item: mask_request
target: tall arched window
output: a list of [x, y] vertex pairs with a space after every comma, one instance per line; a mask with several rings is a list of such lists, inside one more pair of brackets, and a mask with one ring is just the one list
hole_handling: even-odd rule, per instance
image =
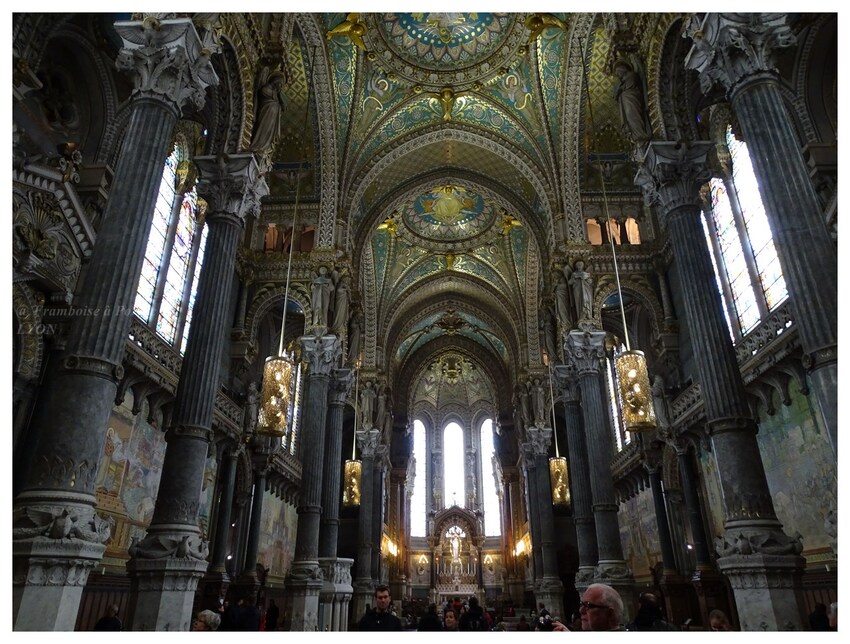
[[410, 534], [414, 537], [426, 537], [426, 527], [426, 445], [425, 426], [417, 418], [414, 422], [413, 437], [413, 457], [415, 461], [413, 492], [410, 498]]
[[452, 422], [445, 427], [443, 439], [444, 495], [446, 508], [455, 505], [465, 508], [465, 451], [463, 431], [459, 424]]
[[726, 141], [731, 158], [732, 174], [722, 179], [714, 178], [709, 182], [710, 202], [703, 213], [703, 226], [732, 339], [737, 341], [751, 330], [772, 310], [787, 298], [787, 291], [746, 144], [737, 140], [731, 130], [731, 126], [727, 126]]
[[205, 248], [207, 230], [203, 223], [203, 215], [198, 198], [190, 160], [187, 153], [180, 144], [175, 144], [173, 151], [166, 160], [161, 181], [134, 308], [135, 314], [153, 328], [160, 337], [179, 350], [182, 355], [185, 351]]
[[491, 419], [487, 419], [482, 423], [480, 433], [482, 476], [483, 480], [481, 485], [483, 501], [485, 536], [501, 536], [501, 516], [499, 500], [496, 491], [495, 475], [493, 461], [495, 454], [493, 435], [493, 424]]

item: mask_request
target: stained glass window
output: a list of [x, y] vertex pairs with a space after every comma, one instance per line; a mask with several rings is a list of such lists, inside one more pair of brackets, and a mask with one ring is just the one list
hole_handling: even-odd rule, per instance
[[495, 475], [493, 461], [495, 454], [493, 435], [493, 424], [491, 419], [487, 419], [482, 424], [480, 433], [482, 476], [481, 486], [483, 502], [485, 536], [501, 536], [501, 518], [500, 505], [496, 489]]
[[200, 272], [202, 266], [207, 228], [197, 222], [198, 196], [194, 186], [181, 197], [177, 192], [177, 168], [181, 161], [181, 151], [176, 144], [164, 167], [134, 308], [136, 315], [152, 326], [165, 341], [178, 348], [181, 354], [185, 352]]
[[417, 418], [414, 422], [413, 437], [413, 456], [415, 460], [415, 470], [413, 488], [413, 492], [410, 498], [410, 534], [414, 537], [426, 537], [426, 458], [427, 453], [426, 446], [426, 432], [423, 423]]
[[463, 429], [456, 423], [450, 423], [444, 428], [443, 445], [444, 487], [444, 496], [446, 508], [454, 505], [465, 508], [465, 451]]
[[[760, 322], [765, 313], [773, 309], [787, 298], [787, 291], [756, 179], [746, 145], [735, 138], [730, 126], [726, 126], [726, 141], [731, 156], [732, 168], [731, 181], [715, 178], [710, 181], [711, 205], [702, 222], [727, 320], [733, 340], [748, 333]], [[734, 199], [727, 193], [727, 189], [734, 190]]]

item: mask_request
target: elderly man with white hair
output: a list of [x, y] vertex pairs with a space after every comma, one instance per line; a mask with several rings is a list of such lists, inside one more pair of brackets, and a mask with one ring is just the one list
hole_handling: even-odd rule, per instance
[[[582, 631], [620, 631], [624, 629], [621, 623], [624, 609], [622, 598], [614, 588], [605, 584], [591, 584], [585, 591], [579, 606], [582, 627]], [[553, 630], [562, 631], [570, 630], [563, 623], [556, 621], [553, 625]]]

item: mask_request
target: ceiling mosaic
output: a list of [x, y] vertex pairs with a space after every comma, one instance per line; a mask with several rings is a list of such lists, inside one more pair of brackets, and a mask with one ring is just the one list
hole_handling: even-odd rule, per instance
[[486, 207], [483, 197], [462, 187], [448, 184], [435, 189], [419, 196], [413, 201], [412, 207], [402, 214], [404, 224], [418, 237], [432, 241], [462, 241], [478, 235], [491, 226], [497, 216], [491, 204]]
[[479, 401], [495, 400], [495, 388], [486, 371], [479, 365], [459, 353], [449, 351], [443, 353], [428, 365], [421, 375], [413, 390], [413, 404], [427, 404], [437, 408], [448, 403], [458, 403], [471, 408]]

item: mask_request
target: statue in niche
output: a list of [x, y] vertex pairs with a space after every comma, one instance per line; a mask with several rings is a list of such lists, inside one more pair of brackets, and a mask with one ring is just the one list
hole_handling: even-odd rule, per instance
[[350, 318], [348, 333], [348, 359], [349, 363], [356, 367], [358, 366], [362, 327], [362, 314], [358, 306], [356, 307]]
[[545, 391], [542, 382], [540, 378], [535, 378], [527, 384], [530, 390], [533, 409], [535, 426], [540, 427], [544, 427], [546, 422], [546, 416]]
[[620, 115], [623, 126], [629, 134], [633, 141], [638, 142], [648, 141], [652, 136], [646, 113], [644, 98], [642, 79], [629, 62], [621, 59], [615, 62], [613, 70], [619, 81], [614, 90], [614, 95], [619, 104]]
[[327, 327], [328, 321], [328, 314], [331, 299], [334, 289], [334, 283], [332, 278], [329, 274], [327, 266], [322, 265], [318, 269], [312, 283], [312, 295], [311, 299], [312, 315], [312, 322], [313, 326]]
[[345, 333], [349, 314], [349, 307], [351, 296], [351, 279], [346, 270], [344, 270], [337, 279], [334, 294], [334, 315], [331, 330], [340, 337]]
[[558, 360], [557, 341], [557, 332], [554, 314], [550, 306], [541, 311], [541, 331], [543, 336], [544, 346], [550, 364], [554, 364]]
[[660, 428], [665, 429], [670, 427], [670, 412], [669, 403], [665, 391], [665, 384], [661, 374], [656, 374], [651, 385], [651, 391], [657, 426]]
[[529, 402], [529, 398], [527, 389], [522, 387], [518, 387], [518, 393], [519, 406], [524, 428], [530, 427], [532, 423], [532, 417]]
[[561, 272], [556, 273], [555, 285], [553, 291], [555, 306], [555, 313], [559, 326], [568, 329], [572, 325], [569, 300], [569, 287], [567, 281], [568, 276]]
[[568, 282], [572, 289], [574, 306], [578, 320], [587, 320], [592, 319], [593, 293], [593, 285], [591, 276], [585, 269], [585, 262], [581, 260], [577, 260], [574, 265], [574, 269], [570, 271]]
[[284, 109], [285, 99], [283, 88], [285, 81], [285, 75], [280, 70], [272, 71], [267, 67], [261, 71], [258, 81], [259, 90], [257, 100], [257, 114], [253, 129], [251, 143], [249, 149], [254, 152], [265, 154], [270, 154], [280, 133], [280, 117]]
[[259, 402], [259, 392], [256, 382], [250, 382], [246, 396], [246, 400], [244, 409], [243, 424], [244, 431], [248, 432], [252, 432], [257, 418]]

